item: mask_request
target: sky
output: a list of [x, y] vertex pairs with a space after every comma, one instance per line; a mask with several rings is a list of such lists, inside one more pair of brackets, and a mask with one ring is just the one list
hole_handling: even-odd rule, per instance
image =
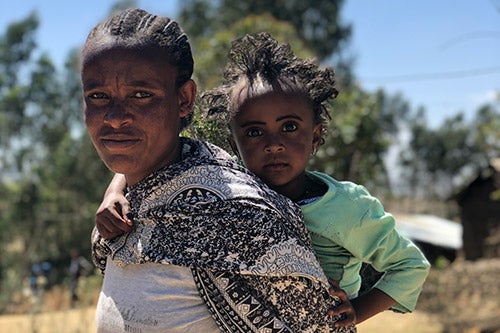
[[[496, 92], [500, 92], [500, 0], [420, 0], [416, 1], [394, 0], [345, 0], [341, 13], [342, 22], [352, 25], [353, 33], [348, 50], [354, 58], [354, 73], [363, 89], [370, 91], [383, 89], [390, 94], [401, 94], [410, 104], [411, 108], [424, 107], [429, 127], [439, 127], [444, 120], [461, 112], [465, 114], [467, 120], [471, 120], [478, 108], [486, 103], [494, 101]], [[80, 47], [92, 27], [106, 17], [114, 1], [96, 0], [75, 1], [59, 0], [19, 0], [15, 2], [0, 0], [0, 34], [4, 33], [8, 24], [24, 18], [36, 9], [41, 21], [36, 38], [40, 50], [46, 53], [58, 64], [62, 64], [70, 49]], [[137, 6], [154, 13], [176, 18], [179, 0], [139, 0]]]

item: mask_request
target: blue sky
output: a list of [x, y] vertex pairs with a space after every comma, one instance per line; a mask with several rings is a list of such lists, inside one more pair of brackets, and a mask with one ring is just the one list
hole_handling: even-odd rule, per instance
[[[494, 99], [495, 91], [500, 91], [500, 0], [421, 0], [415, 1], [393, 0], [346, 0], [342, 12], [342, 20], [353, 25], [353, 34], [349, 49], [356, 59], [354, 71], [362, 87], [370, 91], [381, 88], [392, 94], [400, 92], [412, 107], [423, 106], [427, 111], [427, 118], [430, 126], [439, 126], [445, 118], [463, 111], [469, 120], [479, 106]], [[70, 49], [81, 45], [90, 29], [106, 16], [113, 1], [96, 0], [76, 1], [50, 0], [18, 0], [14, 3], [6, 0], [0, 0], [0, 32], [4, 32], [7, 24], [25, 17], [33, 10], [37, 9], [41, 22], [37, 37], [40, 49], [48, 54], [58, 63], [62, 63]], [[138, 6], [154, 13], [176, 17], [178, 0], [140, 0]]]

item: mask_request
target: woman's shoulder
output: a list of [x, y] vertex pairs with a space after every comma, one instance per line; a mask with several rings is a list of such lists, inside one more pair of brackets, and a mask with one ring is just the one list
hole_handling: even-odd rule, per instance
[[231, 156], [231, 155], [221, 148], [208, 142], [189, 138], [183, 138], [183, 144], [189, 146], [183, 149], [194, 151], [191, 155], [187, 156], [184, 164], [189, 166], [185, 173], [188, 174], [194, 174], [198, 176], [198, 182], [204, 184], [205, 187], [214, 187], [220, 189], [224, 194], [223, 199], [242, 200], [249, 202], [253, 202], [281, 212], [289, 212], [294, 215], [300, 214], [300, 209], [289, 199], [279, 194], [272, 190], [259, 178]]

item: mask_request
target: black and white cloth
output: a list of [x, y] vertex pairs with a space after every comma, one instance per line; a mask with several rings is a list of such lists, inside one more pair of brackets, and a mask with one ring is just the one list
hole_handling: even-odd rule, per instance
[[111, 240], [105, 240], [94, 230], [92, 239], [94, 263], [104, 272], [108, 255], [118, 265], [148, 263], [174, 264], [191, 268], [197, 288], [221, 330], [225, 332], [356, 332], [355, 327], [338, 329], [334, 327], [335, 318], [327, 316], [327, 309], [340, 301], [329, 295], [327, 280], [315, 256], [302, 220], [300, 209], [289, 200], [271, 190], [256, 177], [235, 161], [222, 149], [204, 142], [187, 138], [181, 138], [182, 151], [180, 161], [157, 171], [127, 190], [136, 230]]

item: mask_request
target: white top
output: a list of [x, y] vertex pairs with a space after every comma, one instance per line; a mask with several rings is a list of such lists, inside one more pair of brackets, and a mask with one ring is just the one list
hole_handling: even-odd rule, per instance
[[131, 333], [168, 332], [208, 332], [220, 332], [207, 307], [199, 295], [189, 268], [175, 265], [149, 263], [127, 265], [119, 268], [108, 256], [104, 279], [96, 310], [96, 327], [98, 333], [111, 333], [126, 332]]

